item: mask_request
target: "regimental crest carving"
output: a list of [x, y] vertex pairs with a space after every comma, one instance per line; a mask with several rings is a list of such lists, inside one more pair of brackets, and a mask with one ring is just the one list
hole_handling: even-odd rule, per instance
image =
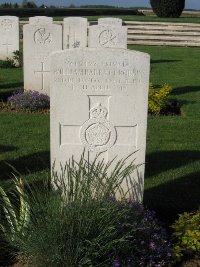
[[41, 28], [37, 30], [36, 31], [34, 35], [34, 40], [36, 44], [42, 44], [40, 45], [50, 44], [52, 41], [52, 35], [48, 30], [44, 28]]
[[116, 45], [117, 41], [117, 37], [113, 31], [111, 30], [104, 30], [100, 33], [99, 38], [99, 42], [101, 46], [106, 47], [111, 47]]
[[90, 151], [92, 151], [97, 152], [97, 153], [106, 151], [111, 147], [113, 146], [116, 141], [116, 136], [117, 138], [115, 127], [107, 120], [107, 116], [108, 112], [106, 108], [101, 106], [101, 104], [98, 104], [98, 105], [90, 110], [90, 119], [83, 124], [80, 130], [80, 136], [82, 144]]
[[1, 25], [5, 31], [9, 31], [13, 26], [13, 21], [9, 19], [4, 19], [3, 21], [2, 19]]

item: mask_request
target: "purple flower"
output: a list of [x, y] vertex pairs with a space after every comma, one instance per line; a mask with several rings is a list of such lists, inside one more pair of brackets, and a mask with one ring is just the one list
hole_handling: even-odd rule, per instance
[[115, 259], [113, 262], [113, 267], [120, 267], [120, 263], [119, 259]]
[[13, 106], [20, 109], [28, 109], [34, 111], [36, 110], [47, 109], [50, 107], [50, 97], [44, 94], [40, 94], [39, 92], [35, 91], [25, 91], [23, 92], [18, 92], [14, 94], [10, 97], [8, 99], [8, 103], [9, 103]]

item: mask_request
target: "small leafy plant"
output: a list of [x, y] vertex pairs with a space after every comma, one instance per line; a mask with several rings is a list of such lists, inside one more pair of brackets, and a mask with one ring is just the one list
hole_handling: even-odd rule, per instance
[[49, 109], [50, 105], [50, 100], [49, 96], [40, 93], [36, 91], [27, 91], [21, 92], [22, 91], [15, 93], [11, 96], [8, 99], [8, 103], [13, 107], [19, 109], [27, 109], [33, 111], [35, 111], [45, 109]]
[[19, 50], [17, 50], [13, 52], [13, 57], [15, 64], [15, 66], [20, 67], [24, 66], [23, 65], [23, 53]]
[[11, 57], [7, 57], [6, 60], [0, 60], [0, 68], [9, 68], [22, 67], [23, 63], [23, 59], [22, 52], [21, 52], [18, 50], [17, 50], [13, 52], [13, 56]]
[[174, 245], [173, 247], [173, 251], [175, 258], [179, 261], [185, 258], [200, 257], [200, 209], [196, 212], [188, 213], [186, 212], [180, 215], [179, 216], [178, 220], [172, 225], [172, 230], [173, 228], [174, 232], [172, 235], [172, 240]]
[[166, 84], [164, 85], [160, 88], [155, 88], [152, 83], [150, 83], [149, 92], [148, 110], [150, 114], [155, 115], [157, 115], [161, 113], [162, 109], [164, 109], [168, 102], [168, 97], [172, 89], [169, 85]]

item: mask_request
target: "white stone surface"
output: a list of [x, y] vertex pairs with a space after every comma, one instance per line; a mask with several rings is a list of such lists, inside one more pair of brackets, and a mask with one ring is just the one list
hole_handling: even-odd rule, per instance
[[126, 49], [127, 47], [127, 28], [126, 26], [106, 25], [94, 25], [89, 27], [88, 46], [88, 47], [101, 48], [122, 48]]
[[67, 17], [69, 18], [64, 18], [63, 25], [63, 47], [64, 49], [73, 48], [82, 48], [87, 47], [87, 29], [88, 23], [86, 18], [78, 17]]
[[108, 17], [104, 17], [106, 18], [99, 18], [98, 21], [98, 25], [113, 25], [122, 26], [122, 19], [118, 18]]
[[[60, 162], [63, 167], [67, 160], [73, 156], [78, 160], [84, 149], [88, 152], [90, 161], [98, 154], [100, 159], [111, 160], [115, 157], [119, 160], [126, 157], [136, 150], [139, 150], [132, 158], [136, 158], [136, 164], [145, 163], [146, 133], [149, 79], [150, 61], [149, 55], [140, 52], [122, 49], [106, 49], [85, 48], [81, 49], [70, 49], [53, 53], [51, 57], [51, 164], [55, 166], [54, 171], [60, 172]], [[144, 165], [139, 168], [140, 178], [143, 186], [144, 170]], [[132, 179], [137, 180], [136, 173]], [[127, 188], [125, 183], [123, 188]]]
[[62, 50], [62, 26], [53, 24], [53, 19], [49, 17], [35, 17], [29, 18], [29, 24], [23, 26], [23, 40], [24, 62], [24, 86], [25, 90], [35, 90], [49, 95], [49, 90], [50, 82], [49, 84], [50, 76], [50, 53], [54, 51]]
[[12, 58], [13, 56], [13, 52], [19, 50], [19, 18], [14, 16], [0, 16], [0, 60], [6, 60], [6, 58]]

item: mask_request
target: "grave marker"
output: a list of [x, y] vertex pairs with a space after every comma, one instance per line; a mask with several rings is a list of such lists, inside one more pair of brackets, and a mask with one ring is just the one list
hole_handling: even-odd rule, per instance
[[86, 18], [78, 17], [67, 17], [69, 18], [64, 18], [63, 27], [63, 47], [64, 49], [73, 48], [80, 48], [87, 47], [87, 27], [88, 23]]
[[[90, 160], [94, 159], [97, 154], [99, 154], [99, 159], [112, 160], [115, 156], [119, 160], [126, 157], [133, 152], [137, 150], [136, 157], [136, 164], [141, 164], [145, 162], [146, 135], [148, 98], [150, 60], [149, 55], [144, 53], [122, 49], [105, 49], [86, 48], [82, 49], [70, 49], [60, 52], [53, 53], [51, 60], [51, 164], [55, 166], [54, 171], [61, 172], [60, 163], [64, 168], [66, 161], [74, 155], [75, 159], [79, 160], [84, 148]], [[140, 177], [143, 181], [144, 175], [144, 165], [139, 168]], [[131, 178], [137, 180], [136, 176]]]
[[0, 60], [5, 60], [8, 58], [13, 58], [13, 52], [19, 50], [19, 21], [18, 17], [12, 16], [0, 16]]
[[50, 58], [49, 56], [53, 51], [62, 50], [62, 26], [53, 24], [53, 19], [49, 17], [44, 17], [33, 17], [29, 18], [29, 24], [25, 25], [23, 29], [24, 39], [23, 37], [24, 45], [24, 86], [25, 90], [35, 90], [49, 95], [50, 63]]

